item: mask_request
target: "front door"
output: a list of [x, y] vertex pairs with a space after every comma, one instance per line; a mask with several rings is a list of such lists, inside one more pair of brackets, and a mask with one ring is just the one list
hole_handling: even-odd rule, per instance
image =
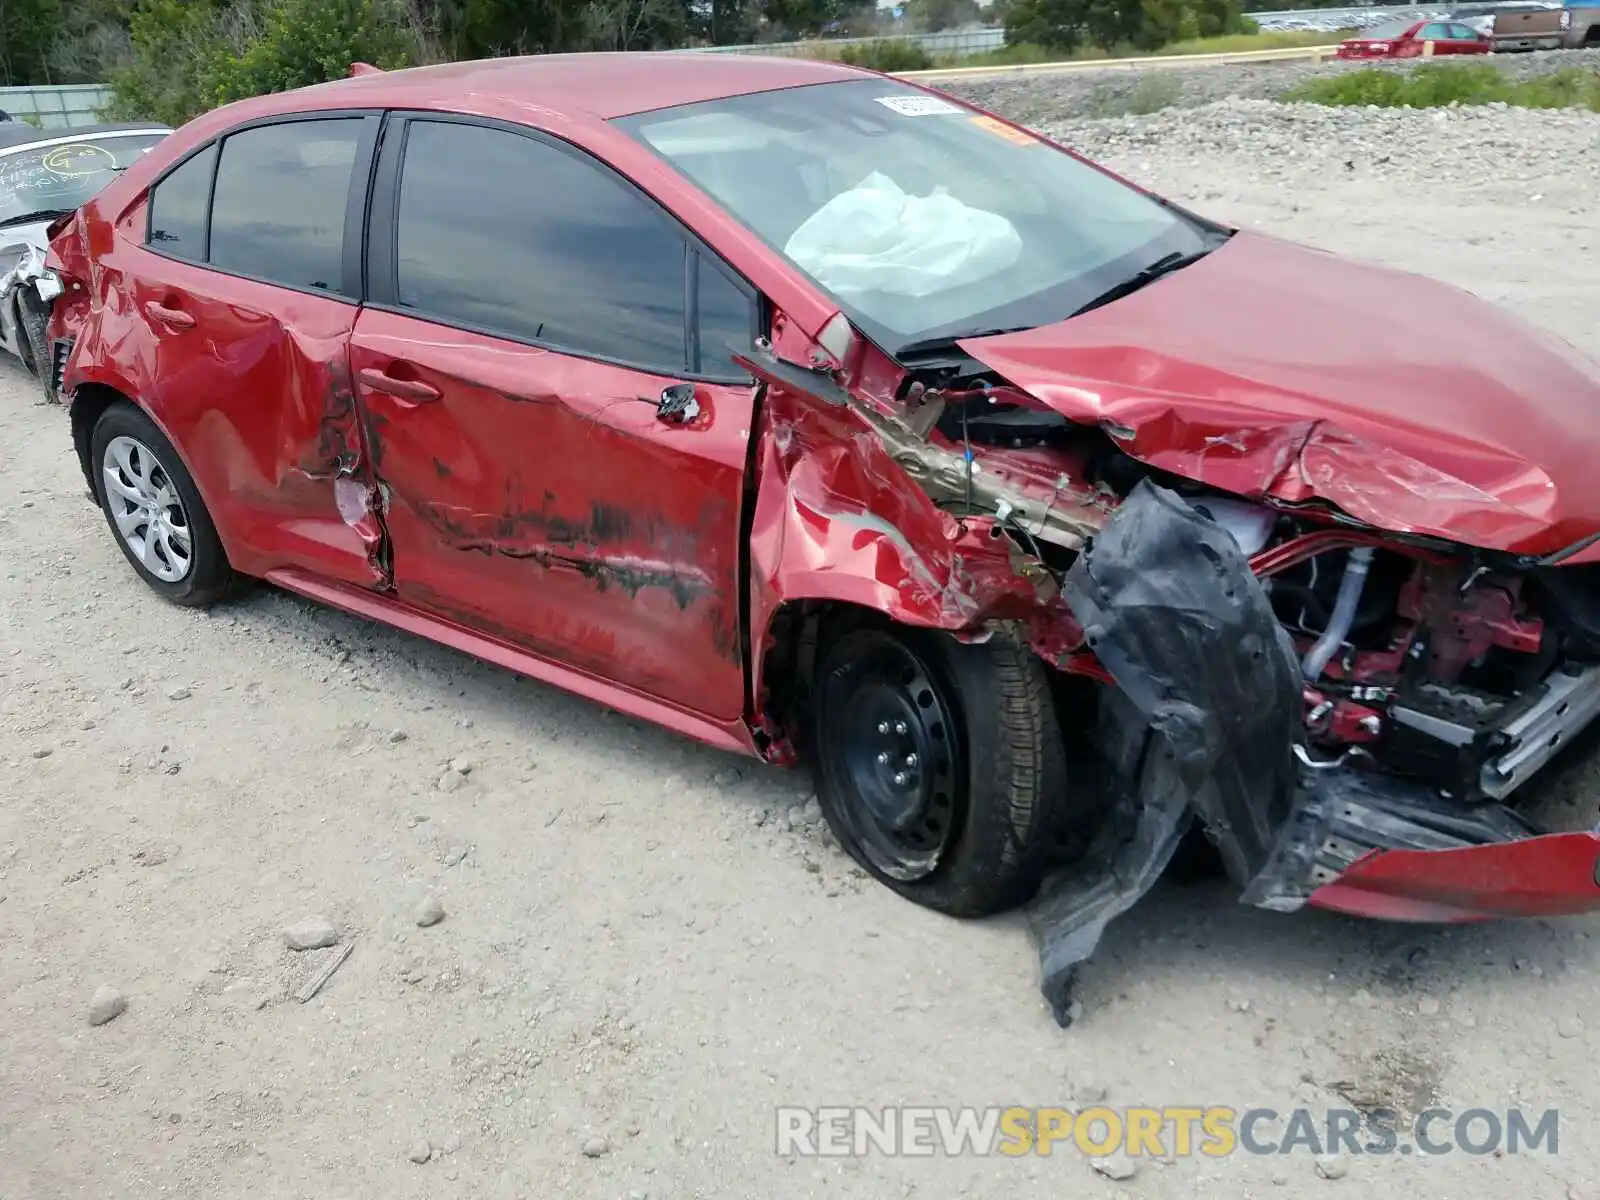
[[369, 303], [357, 322], [350, 355], [384, 503], [395, 589], [406, 602], [525, 649], [709, 717], [735, 720], [744, 710], [745, 684], [740, 592], [741, 518], [753, 399], [753, 383], [717, 347], [750, 339], [756, 312], [753, 293], [641, 193], [589, 157], [516, 128], [443, 117], [397, 119], [386, 136], [369, 255]]

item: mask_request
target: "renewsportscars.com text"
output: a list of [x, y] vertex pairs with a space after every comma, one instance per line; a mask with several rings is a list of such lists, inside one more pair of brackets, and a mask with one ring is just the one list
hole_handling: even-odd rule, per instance
[[777, 1109], [776, 1153], [806, 1157], [1049, 1155], [1056, 1153], [1101, 1157], [1119, 1152], [1131, 1157], [1327, 1154], [1372, 1155], [1497, 1155], [1559, 1152], [1559, 1110], [1430, 1109], [1405, 1120], [1393, 1111], [1323, 1110], [1183, 1106], [1069, 1109], [1051, 1108], [845, 1107], [785, 1107]]

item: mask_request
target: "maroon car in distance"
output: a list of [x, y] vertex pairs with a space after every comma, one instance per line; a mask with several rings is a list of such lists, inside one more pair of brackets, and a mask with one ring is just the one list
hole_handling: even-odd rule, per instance
[[865, 870], [915, 902], [963, 916], [1037, 899], [1046, 990], [1064, 1022], [1066, 986], [1106, 925], [1154, 883], [1191, 829], [1212, 839], [1245, 902], [1284, 912], [1309, 904], [1398, 920], [1455, 921], [1600, 910], [1594, 806], [1563, 807], [1566, 764], [1585, 764], [1600, 698], [1600, 363], [1483, 301], [1431, 280], [1229, 227], [1148, 192], [1021, 127], [925, 88], [839, 64], [696, 54], [591, 55], [466, 62], [350, 79], [231, 104], [184, 126], [54, 230], [49, 262], [63, 288], [49, 328], [76, 454], [112, 537], [142, 581], [178, 604], [210, 604], [252, 578], [441, 642], [719, 746], [782, 763], [809, 756], [830, 827]]
[[1465, 23], [1443, 20], [1390, 22], [1373, 27], [1341, 43], [1336, 49], [1335, 58], [1345, 60], [1389, 59], [1422, 57], [1429, 52], [1424, 48], [1430, 44], [1434, 56], [1492, 53], [1494, 39]]

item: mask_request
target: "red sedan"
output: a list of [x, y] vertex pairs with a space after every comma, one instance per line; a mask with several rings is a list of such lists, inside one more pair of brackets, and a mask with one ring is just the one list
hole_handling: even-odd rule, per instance
[[1345, 60], [1362, 60], [1423, 57], [1426, 45], [1431, 44], [1434, 56], [1492, 53], [1494, 39], [1464, 23], [1438, 20], [1384, 23], [1339, 44], [1334, 57]]
[[1594, 820], [1548, 819], [1528, 784], [1600, 716], [1600, 364], [1470, 294], [1222, 224], [1151, 194], [1024, 129], [935, 92], [840, 64], [723, 56], [594, 54], [471, 62], [353, 78], [223, 107], [184, 126], [53, 231], [53, 361], [92, 499], [137, 577], [176, 604], [209, 605], [252, 578], [447, 644], [717, 745], [783, 763], [809, 754], [832, 830], [867, 871], [917, 903], [968, 916], [1032, 898], [1052, 863], [1066, 866], [1042, 896], [1046, 987], [1063, 1013], [1066, 983], [1107, 922], [1153, 884], [1191, 823], [1213, 838], [1247, 902], [1282, 911], [1310, 903], [1398, 919], [1445, 921], [1600, 910]]

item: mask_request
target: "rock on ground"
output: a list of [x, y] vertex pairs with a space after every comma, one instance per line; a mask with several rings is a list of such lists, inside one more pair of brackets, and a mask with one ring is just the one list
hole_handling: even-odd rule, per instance
[[286, 946], [291, 950], [302, 951], [333, 946], [338, 940], [338, 931], [331, 921], [320, 917], [312, 917], [300, 920], [284, 928], [283, 939]]
[[118, 990], [109, 986], [102, 986], [96, 990], [91, 1000], [88, 1015], [89, 1024], [93, 1026], [103, 1025], [113, 1020], [127, 1010], [128, 1003], [127, 998]]

